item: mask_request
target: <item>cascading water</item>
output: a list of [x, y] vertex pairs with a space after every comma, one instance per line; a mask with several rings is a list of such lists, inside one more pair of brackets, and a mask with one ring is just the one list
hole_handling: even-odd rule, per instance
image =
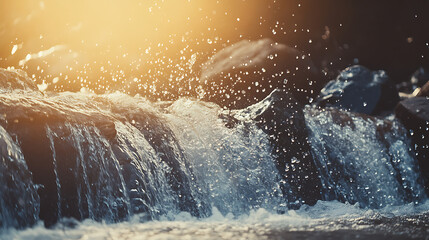
[[219, 209], [224, 214], [230, 213], [237, 215], [245, 213], [252, 209], [264, 208], [278, 210], [284, 207], [284, 200], [280, 190], [279, 183], [280, 177], [275, 165], [275, 161], [271, 155], [271, 147], [265, 133], [253, 124], [246, 125], [241, 124], [232, 129], [225, 127], [225, 123], [219, 117], [221, 110], [218, 105], [183, 99], [175, 102], [167, 108], [167, 118], [180, 144], [184, 149], [185, 154], [194, 171], [195, 179], [189, 179], [200, 187], [194, 191], [201, 192], [204, 201]]
[[387, 122], [373, 118], [364, 119], [353, 114], [335, 111], [320, 111], [307, 107], [305, 113], [306, 121], [311, 133], [310, 138], [313, 154], [322, 179], [324, 200], [339, 200], [354, 203], [358, 202], [362, 207], [381, 208], [390, 205], [400, 205], [407, 202], [418, 201], [425, 197], [424, 189], [419, 174], [418, 166], [410, 151], [410, 141], [406, 137], [406, 130], [396, 122]]
[[[127, 219], [131, 214], [144, 213], [152, 220], [163, 215], [187, 211], [196, 216], [209, 216], [213, 206], [225, 214], [241, 215], [252, 209], [264, 208], [276, 211], [285, 210], [286, 203], [279, 186], [280, 177], [267, 135], [253, 123], [242, 122], [229, 129], [219, 116], [223, 111], [217, 105], [186, 99], [162, 105], [150, 103], [138, 97], [134, 98], [122, 94], [100, 95], [83, 95], [66, 93], [48, 97], [31, 97], [15, 94], [10, 99], [2, 95], [2, 110], [7, 113], [3, 124], [17, 141], [12, 141], [5, 129], [1, 129], [6, 150], [2, 152], [4, 159], [19, 161], [20, 167], [26, 169], [25, 156], [40, 155], [42, 150], [29, 148], [27, 142], [40, 138], [48, 144], [46, 156], [50, 158], [54, 181], [51, 195], [41, 194], [43, 208], [43, 198], [54, 199], [56, 211], [52, 217], [55, 221], [63, 217], [88, 218], [113, 222]], [[380, 120], [362, 119], [346, 113], [340, 113], [349, 118], [347, 123], [335, 122], [331, 112], [306, 108], [305, 113], [306, 121], [310, 131], [310, 142], [323, 185], [323, 200], [337, 200], [360, 204], [364, 207], [376, 208], [422, 200], [424, 193], [418, 178], [418, 169], [408, 149], [408, 140], [398, 123], [394, 123], [383, 133], [381, 129], [387, 124]], [[33, 128], [39, 127], [42, 136], [30, 138], [16, 126], [25, 118], [30, 119], [41, 113], [50, 115], [40, 124], [34, 122]], [[27, 180], [9, 190], [34, 188], [27, 173]], [[98, 123], [101, 117], [96, 114], [102, 114], [111, 124], [106, 127]], [[33, 166], [35, 184], [43, 184], [44, 179], [39, 182], [38, 169]], [[31, 201], [37, 210], [38, 200], [33, 192]], [[110, 137], [106, 129], [116, 132]], [[3, 194], [3, 201], [8, 200], [8, 196]], [[5, 210], [2, 219], [8, 219]], [[24, 144], [23, 150], [18, 146]], [[12, 109], [17, 110], [9, 114]]]
[[[279, 176], [270, 152], [270, 147], [266, 135], [255, 126], [242, 125], [230, 130], [218, 116], [222, 110], [218, 106], [192, 100], [180, 100], [167, 107], [159, 107], [140, 98], [134, 98], [121, 94], [115, 94], [102, 96], [90, 95], [74, 96], [67, 93], [48, 97], [29, 97], [17, 94], [3, 98], [2, 110], [15, 106], [19, 111], [6, 115], [7, 119], [14, 119], [11, 125], [6, 119], [4, 123], [17, 138], [17, 143], [31, 144], [30, 140], [49, 144], [43, 149], [32, 149], [25, 146], [27, 156], [44, 154], [51, 162], [52, 178], [47, 180], [35, 175], [35, 181], [41, 184], [49, 180], [53, 181], [50, 193], [41, 194], [43, 198], [48, 199], [51, 209], [42, 214], [42, 219], [52, 223], [64, 217], [83, 219], [87, 218], [112, 222], [127, 219], [131, 214], [144, 213], [148, 219], [154, 219], [183, 211], [202, 217], [211, 215], [211, 208], [215, 207], [225, 214], [230, 213], [238, 215], [253, 209], [263, 208], [278, 209], [284, 208], [284, 201], [278, 187]], [[17, 125], [22, 124], [22, 119], [36, 118], [39, 113], [47, 114], [46, 119], [34, 124], [32, 128], [39, 128], [39, 136], [28, 137]], [[106, 136], [105, 127], [92, 121], [99, 121], [98, 116], [92, 116], [96, 111], [106, 115], [106, 119], [112, 121], [111, 127], [115, 133], [113, 137]], [[106, 106], [88, 108], [90, 101], [95, 101], [97, 105], [102, 102]], [[34, 175], [40, 174], [37, 168], [33, 167]], [[28, 105], [20, 104], [25, 101]]]
[[401, 239], [429, 239], [429, 34], [429, 1], [369, 1], [347, 0], [304, 1], [282, 0], [255, 1], [149, 0], [117, 1], [14, 0], [0, 3], [0, 240], [117, 239]]
[[[3, 113], [0, 126], [2, 163], [0, 176], [8, 186], [0, 188], [0, 223], [3, 228], [30, 226], [41, 219], [49, 226], [69, 217], [80, 220], [89, 219], [111, 223], [131, 220], [137, 215], [140, 221], [167, 219], [173, 220], [185, 212], [192, 216], [204, 219], [213, 215], [233, 216], [237, 217], [266, 209], [273, 214], [284, 213], [289, 216], [290, 199], [297, 199], [283, 194], [297, 195], [282, 174], [290, 174], [302, 168], [300, 159], [284, 159], [273, 153], [276, 143], [263, 126], [245, 113], [258, 112], [257, 106], [241, 113], [240, 118], [214, 104], [190, 99], [181, 99], [174, 102], [151, 103], [140, 97], [133, 97], [118, 93], [102, 95], [75, 93], [63, 93], [44, 96], [40, 94], [25, 94], [21, 92], [13, 92], [0, 95], [0, 109]], [[353, 114], [336, 110], [320, 110], [306, 106], [304, 113], [312, 158], [322, 184], [318, 200], [357, 203], [361, 208], [372, 209], [400, 206], [409, 203], [418, 204], [426, 199], [416, 162], [411, 153], [405, 131], [399, 123], [358, 116]], [[273, 108], [274, 102], [266, 100], [261, 111]], [[281, 161], [288, 161], [287, 167], [280, 172]], [[294, 184], [299, 183], [299, 177]]]
[[65, 126], [47, 126], [46, 131], [51, 147], [55, 171], [58, 196], [58, 218], [65, 217], [75, 217], [79, 219], [89, 218], [97, 220], [105, 220], [109, 222], [124, 219], [128, 216], [129, 202], [124, 182], [119, 163], [114, 155], [109, 143], [101, 134], [97, 128], [75, 124], [66, 123]]
[[2, 185], [0, 188], [0, 227], [19, 227], [28, 224], [33, 224], [38, 220], [39, 202], [39, 198], [36, 191], [37, 187], [31, 182], [31, 173], [29, 172], [21, 151], [18, 145], [13, 140], [3, 127], [0, 126], [0, 151], [1, 155], [0, 178]]

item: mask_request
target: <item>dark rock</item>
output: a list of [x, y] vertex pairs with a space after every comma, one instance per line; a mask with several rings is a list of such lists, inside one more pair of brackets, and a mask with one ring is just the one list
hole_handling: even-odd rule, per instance
[[396, 116], [410, 132], [416, 156], [419, 162], [420, 168], [425, 181], [426, 192], [429, 193], [429, 99], [425, 97], [415, 97], [400, 102], [397, 106], [395, 110], [395, 114]]
[[45, 124], [38, 122], [19, 122], [9, 125], [7, 130], [15, 135], [18, 140], [28, 168], [33, 173], [33, 182], [42, 186], [37, 190], [40, 197], [40, 212], [39, 216], [41, 220], [43, 220], [46, 226], [53, 226], [58, 220], [58, 195], [59, 195], [56, 183], [55, 164], [49, 139], [46, 133]]
[[134, 214], [148, 213], [151, 205], [153, 207], [153, 203], [147, 193], [147, 188], [146, 184], [143, 180], [142, 174], [135, 165], [131, 162], [132, 163], [127, 163], [123, 164], [123, 172], [124, 180], [127, 186], [128, 192], [130, 198], [131, 212]]
[[[46, 226], [53, 226], [61, 217], [72, 218], [80, 220], [87, 218], [102, 221], [112, 222], [126, 219], [128, 212], [127, 205], [122, 201], [125, 197], [122, 190], [121, 179], [113, 154], [109, 150], [103, 139], [111, 142], [115, 142], [116, 130], [112, 119], [102, 114], [76, 111], [62, 102], [53, 102], [43, 97], [29, 97], [25, 95], [18, 94], [14, 97], [0, 96], [0, 123], [19, 143], [26, 163], [33, 176], [33, 182], [42, 186], [37, 190], [40, 198], [40, 211], [39, 218], [44, 221]], [[102, 193], [111, 205], [107, 206], [101, 200]], [[93, 145], [99, 146], [98, 150], [94, 152]], [[105, 184], [110, 187], [106, 189], [101, 184]]]
[[318, 87], [318, 71], [310, 59], [299, 51], [286, 45], [277, 43], [269, 39], [263, 39], [256, 41], [252, 41], [244, 40], [234, 44], [218, 52], [207, 62], [203, 64], [201, 76], [200, 80], [204, 86], [205, 93], [204, 99], [228, 108], [243, 108], [255, 103], [263, 99], [275, 88], [289, 89], [300, 102], [307, 102], [308, 98], [314, 97], [322, 87]]
[[317, 105], [324, 107], [330, 106], [350, 111], [372, 115], [377, 115], [393, 109], [399, 100], [399, 96], [397, 90], [384, 71], [371, 71], [365, 67], [356, 65], [345, 69], [340, 74], [336, 80], [332, 80], [323, 88], [317, 101]]
[[114, 140], [114, 139], [116, 136], [117, 132], [115, 128], [115, 124], [113, 122], [105, 121], [101, 122], [100, 120], [100, 122], [96, 122], [95, 125], [100, 131], [104, 137], [110, 141]]
[[292, 205], [289, 207], [296, 207], [303, 203], [311, 205], [315, 204], [317, 200], [321, 200], [321, 184], [318, 171], [314, 163], [308, 138], [308, 130], [306, 126], [303, 111], [303, 106], [297, 102], [293, 95], [283, 90], [276, 89], [262, 101], [247, 108], [236, 112], [235, 117], [245, 116], [245, 118], [255, 121], [262, 130], [270, 136], [270, 141], [273, 147], [272, 152], [277, 161], [277, 167], [283, 180], [282, 190], [288, 201]]
[[172, 131], [164, 121], [151, 112], [139, 112], [138, 114], [134, 112], [127, 112], [122, 110], [121, 109], [123, 116], [132, 121], [134, 126], [143, 134], [163, 162], [169, 167], [169, 171], [166, 176], [172, 189], [178, 197], [178, 202], [176, 203], [181, 211], [185, 211], [190, 213], [194, 216], [202, 217], [207, 215], [207, 211], [210, 207], [205, 203], [198, 203], [196, 199], [193, 196], [190, 188], [191, 184], [188, 179], [193, 177], [193, 171], [188, 164], [185, 156], [183, 150], [176, 139], [176, 137]]
[[33, 184], [32, 175], [26, 165], [25, 161], [19, 148], [9, 134], [0, 125], [0, 199], [0, 228], [4, 228], [13, 227], [17, 228], [34, 225], [37, 222], [39, 213], [39, 197], [36, 190], [36, 186]]
[[[40, 199], [40, 219], [44, 221], [46, 226], [51, 226], [57, 223], [63, 217], [81, 220], [88, 218], [99, 221], [114, 222], [124, 220], [128, 217], [128, 207], [123, 200], [127, 198], [124, 193], [120, 173], [114, 159], [113, 154], [103, 142], [103, 137], [95, 127], [76, 124], [52, 121], [48, 118], [43, 121], [20, 121], [9, 123], [6, 129], [19, 141], [27, 166], [32, 173], [34, 183], [42, 185], [38, 192]], [[94, 151], [94, 146], [98, 146], [97, 151]]]

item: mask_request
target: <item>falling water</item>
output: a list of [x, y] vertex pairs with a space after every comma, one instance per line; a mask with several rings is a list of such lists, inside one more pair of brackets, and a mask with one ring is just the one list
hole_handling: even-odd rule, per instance
[[325, 200], [339, 200], [354, 203], [358, 202], [362, 207], [381, 208], [390, 205], [400, 205], [408, 202], [421, 200], [425, 195], [419, 176], [419, 169], [410, 149], [410, 141], [406, 137], [406, 131], [398, 122], [389, 122], [369, 117], [363, 118], [351, 113], [341, 112], [336, 110], [328, 111], [322, 111], [307, 107], [305, 113], [307, 124], [310, 130], [310, 140], [314, 157], [324, 186], [323, 191]]
[[0, 126], [0, 150], [1, 156], [0, 177], [0, 181], [2, 184], [0, 187], [0, 227], [19, 227], [28, 224], [33, 224], [38, 220], [39, 202], [39, 198], [36, 191], [37, 187], [31, 182], [31, 174], [28, 170], [22, 153], [18, 145], [13, 140], [3, 127]]
[[[0, 188], [0, 222], [3, 228], [31, 226], [40, 219], [49, 225], [72, 218], [79, 220], [90, 219], [107, 223], [130, 221], [174, 220], [186, 213], [189, 218], [203, 219], [223, 216], [232, 219], [262, 211], [272, 214], [293, 214], [288, 208], [288, 201], [281, 191], [282, 178], [278, 169], [278, 159], [272, 156], [273, 145], [267, 133], [251, 119], [243, 118], [230, 125], [225, 117], [230, 113], [213, 104], [185, 98], [172, 102], [150, 102], [139, 96], [133, 97], [118, 93], [102, 95], [75, 93], [64, 93], [48, 95], [31, 95], [15, 92], [0, 95], [0, 109], [4, 113], [0, 126], [2, 162], [0, 176], [8, 186]], [[403, 128], [399, 123], [333, 110], [321, 110], [307, 106], [304, 111], [314, 163], [317, 167], [322, 184], [320, 200], [354, 204], [355, 208], [376, 209], [424, 202], [426, 198], [416, 162], [410, 150], [410, 143]]]

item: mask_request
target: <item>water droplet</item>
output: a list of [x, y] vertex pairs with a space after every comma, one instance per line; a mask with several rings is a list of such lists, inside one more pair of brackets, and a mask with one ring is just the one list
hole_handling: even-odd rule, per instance
[[18, 49], [18, 45], [13, 45], [13, 47], [11, 51], [11, 55], [13, 55]]

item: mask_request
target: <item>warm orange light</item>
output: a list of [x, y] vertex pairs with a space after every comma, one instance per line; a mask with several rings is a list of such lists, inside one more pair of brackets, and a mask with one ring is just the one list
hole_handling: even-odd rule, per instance
[[[245, 33], [255, 31], [266, 20], [262, 18], [270, 10], [272, 1], [264, 1], [162, 0], [129, 0], [125, 1], [111, 0], [79, 0], [69, 1], [47, 0], [17, 0], [1, 2], [0, 47], [0, 67], [12, 66], [25, 69], [39, 83], [46, 82], [49, 90], [68, 90], [77, 91], [83, 87], [99, 92], [121, 90], [130, 93], [161, 95], [173, 97], [179, 94], [186, 95], [192, 87], [192, 82], [197, 76], [198, 65], [219, 49], [235, 41], [248, 37]], [[167, 84], [170, 92], [164, 92]]]

